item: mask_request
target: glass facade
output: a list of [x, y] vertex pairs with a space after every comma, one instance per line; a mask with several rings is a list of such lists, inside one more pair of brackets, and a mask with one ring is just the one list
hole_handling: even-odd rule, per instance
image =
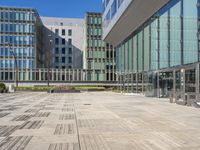
[[[104, 0], [103, 3], [103, 14], [105, 14], [105, 18], [103, 18], [104, 22], [104, 27], [107, 27], [113, 18], [116, 14], [118, 10], [124, 1], [125, 0]], [[105, 10], [108, 9], [107, 11]]]
[[[38, 67], [42, 67], [42, 50], [41, 45], [37, 40], [41, 38], [41, 28], [42, 24], [38, 16], [36, 11], [32, 9], [18, 8], [14, 8], [0, 7], [0, 69], [12, 69], [16, 68], [16, 66], [20, 69], [32, 69]], [[16, 59], [16, 61], [15, 62], [14, 55]]]
[[[133, 33], [126, 39], [122, 43], [118, 45], [116, 52], [117, 54], [116, 58], [117, 66], [117, 72], [120, 77], [120, 81], [124, 84], [131, 82], [134, 83], [134, 78], [138, 82], [141, 74], [142, 81], [144, 86], [142, 90], [150, 91], [154, 89], [159, 87], [158, 79], [159, 82], [162, 78], [157, 76], [157, 72], [166, 69], [195, 63], [199, 61], [199, 45], [198, 41], [199, 33], [199, 7], [200, 5], [199, 0], [172, 0], [158, 11]], [[172, 73], [169, 72], [162, 75], [164, 79], [170, 78]], [[163, 85], [160, 81], [160, 86]]]

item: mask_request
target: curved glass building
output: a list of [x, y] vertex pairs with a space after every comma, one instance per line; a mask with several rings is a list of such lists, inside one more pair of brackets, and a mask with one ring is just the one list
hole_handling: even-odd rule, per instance
[[168, 97], [172, 93], [181, 93], [180, 95], [184, 97], [185, 93], [190, 92], [199, 93], [199, 30], [200, 0], [133, 0], [103, 0], [104, 13], [103, 17], [104, 27], [103, 37], [106, 42], [115, 45], [117, 57], [117, 72], [119, 85], [120, 89], [129, 92], [144, 92], [147, 96]]

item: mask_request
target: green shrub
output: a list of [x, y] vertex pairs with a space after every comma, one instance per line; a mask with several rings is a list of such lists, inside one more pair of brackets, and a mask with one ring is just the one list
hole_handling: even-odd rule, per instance
[[0, 93], [5, 91], [6, 89], [6, 85], [4, 83], [0, 83]]
[[2, 90], [6, 89], [6, 85], [4, 83], [0, 83], [0, 89], [4, 89]]
[[47, 91], [53, 88], [52, 86], [48, 87], [49, 86], [34, 86], [32, 87], [17, 87], [17, 90], [32, 91]]

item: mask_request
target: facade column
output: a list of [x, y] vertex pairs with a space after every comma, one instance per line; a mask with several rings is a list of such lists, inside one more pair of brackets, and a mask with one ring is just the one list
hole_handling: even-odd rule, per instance
[[185, 99], [185, 69], [181, 69], [181, 75], [182, 73], [181, 78], [181, 96], [184, 101]]
[[31, 68], [29, 74], [30, 72], [30, 80], [33, 81], [32, 73], [32, 69]]
[[39, 69], [39, 81], [41, 81], [41, 69]]
[[63, 72], [61, 68], [59, 71], [59, 75], [60, 75], [59, 81], [62, 81], [62, 76]]
[[144, 72], [142, 72], [142, 92], [144, 95]]
[[173, 98], [177, 97], [176, 96], [176, 70], [173, 70]]
[[56, 69], [56, 81], [58, 81], [58, 69]]
[[79, 73], [79, 69], [77, 69], [77, 81], [80, 81], [80, 79], [79, 76], [80, 78]]
[[131, 73], [130, 77], [131, 75], [131, 93], [133, 93], [133, 73]]
[[198, 62], [196, 65], [196, 77], [195, 78], [196, 82], [195, 80], [196, 84], [195, 82], [196, 90], [196, 100], [199, 100], [199, 80], [200, 82], [199, 75], [200, 72], [199, 67], [200, 67]]
[[138, 73], [136, 73], [136, 93], [138, 93]]
[[127, 93], [129, 93], [129, 83], [130, 75], [128, 70], [127, 75]]
[[69, 68], [68, 73], [68, 81], [71, 81], [71, 70]]
[[54, 69], [52, 69], [52, 81], [54, 81]]
[[72, 81], [74, 81], [74, 74], [75, 70], [73, 68], [72, 70]]
[[64, 72], [65, 76], [65, 81], [67, 81], [67, 73], [66, 68]]
[[160, 72], [158, 70], [157, 75], [157, 97], [160, 98], [160, 87], [159, 80]]
[[85, 81], [88, 81], [88, 73], [86, 69], [85, 72]]
[[80, 81], [83, 81], [83, 70], [81, 68], [80, 73], [81, 78]]

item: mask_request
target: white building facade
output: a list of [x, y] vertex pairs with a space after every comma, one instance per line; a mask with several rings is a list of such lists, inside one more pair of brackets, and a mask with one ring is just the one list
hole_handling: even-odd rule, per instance
[[65, 69], [81, 69], [83, 64], [83, 60], [84, 40], [84, 31], [85, 27], [84, 23], [84, 19], [59, 18], [47, 17], [41, 17], [44, 27], [43, 31], [44, 33], [44, 43], [47, 54], [46, 55], [48, 60], [48, 53], [50, 49], [50, 68]]

